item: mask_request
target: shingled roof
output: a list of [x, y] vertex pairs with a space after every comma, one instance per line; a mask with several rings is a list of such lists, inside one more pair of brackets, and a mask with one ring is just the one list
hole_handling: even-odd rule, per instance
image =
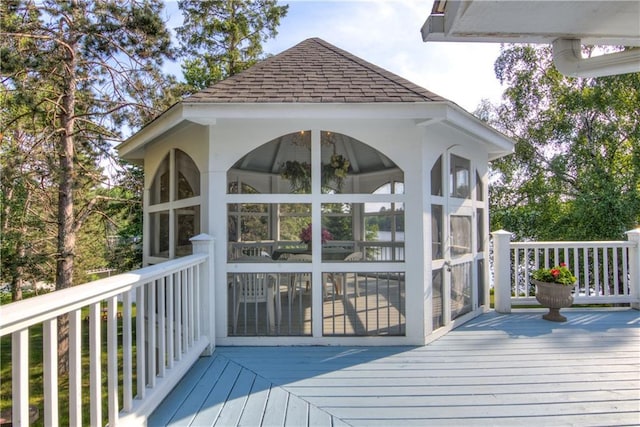
[[218, 83], [185, 99], [186, 103], [348, 103], [446, 101], [445, 99], [403, 78], [361, 59], [318, 38], [310, 38], [277, 55], [269, 58], [240, 73]]

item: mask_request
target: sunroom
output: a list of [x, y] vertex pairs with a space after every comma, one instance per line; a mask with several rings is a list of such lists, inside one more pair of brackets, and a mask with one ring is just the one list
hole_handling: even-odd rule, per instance
[[143, 163], [145, 171], [144, 220], [144, 261], [147, 266], [192, 253], [190, 238], [202, 234], [215, 238], [213, 294], [217, 345], [421, 344], [488, 308], [488, 161], [510, 153], [514, 144], [451, 102], [319, 39], [309, 39], [259, 64], [178, 103], [119, 147], [122, 157]]

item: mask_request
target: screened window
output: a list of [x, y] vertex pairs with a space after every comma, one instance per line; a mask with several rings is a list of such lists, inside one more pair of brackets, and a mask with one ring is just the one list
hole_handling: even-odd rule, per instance
[[470, 161], [461, 157], [455, 155], [451, 155], [450, 162], [450, 196], [452, 197], [470, 199], [470, 181], [471, 177], [470, 172]]
[[[152, 258], [172, 258], [188, 255], [192, 253], [190, 238], [200, 233], [200, 172], [191, 157], [181, 150], [173, 149], [161, 161], [155, 174], [149, 190], [148, 227], [150, 237], [147, 255]], [[161, 260], [146, 259], [148, 263], [155, 263]], [[187, 203], [181, 201], [189, 199]]]

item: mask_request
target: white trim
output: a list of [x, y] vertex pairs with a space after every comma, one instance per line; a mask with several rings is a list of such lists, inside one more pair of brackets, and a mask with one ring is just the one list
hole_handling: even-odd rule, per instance
[[182, 103], [175, 105], [117, 147], [120, 155], [125, 159], [184, 121], [215, 126], [221, 119], [236, 119], [240, 120], [259, 119], [277, 120], [282, 119], [329, 119], [352, 120], [358, 119], [373, 120], [413, 120], [416, 126], [426, 126], [440, 122], [449, 123], [454, 127], [461, 129], [483, 143], [495, 146], [492, 159], [508, 154], [513, 151], [514, 142], [470, 114], [454, 103], [447, 101], [431, 101], [419, 103], [275, 103], [254, 104], [248, 103]]

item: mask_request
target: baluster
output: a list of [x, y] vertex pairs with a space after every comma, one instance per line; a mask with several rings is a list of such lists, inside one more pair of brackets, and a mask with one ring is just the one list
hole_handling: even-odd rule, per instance
[[166, 276], [157, 281], [158, 286], [157, 289], [157, 303], [158, 339], [157, 347], [158, 347], [158, 364], [157, 368], [158, 374], [161, 378], [165, 376], [166, 362], [166, 298], [165, 296]]
[[194, 271], [193, 275], [194, 283], [194, 294], [195, 304], [194, 315], [196, 320], [195, 323], [195, 335], [196, 339], [199, 339], [201, 335], [201, 325], [202, 321], [200, 311], [201, 306], [200, 302], [201, 300], [200, 277], [202, 265], [203, 264], [199, 264], [193, 267]]
[[622, 256], [623, 276], [622, 274], [623, 280], [623, 284], [622, 288], [623, 292], [623, 295], [628, 296], [630, 293], [630, 282], [631, 278], [629, 278], [628, 263], [628, 257], [630, 249], [628, 248], [622, 248], [621, 254]]
[[80, 308], [69, 313], [69, 425], [76, 426], [81, 426], [82, 422], [82, 368], [81, 349], [82, 343], [81, 336], [82, 321]]
[[613, 294], [617, 296], [618, 295], [620, 295], [619, 288], [619, 275], [618, 252], [618, 248], [614, 247], [613, 249], [612, 247], [613, 263], [612, 267], [613, 271], [612, 273], [613, 275], [613, 290], [614, 290]]
[[513, 281], [514, 288], [515, 294], [515, 298], [519, 298], [519, 294], [520, 294], [519, 290], [521, 281], [520, 280], [520, 275], [519, 271], [520, 263], [520, 251], [517, 247], [513, 249], [514, 266], [515, 266], [513, 274], [514, 274]]
[[585, 296], [588, 297], [590, 296], [590, 288], [589, 265], [589, 251], [588, 247], [584, 247], [583, 250], [583, 257], [584, 261], [583, 268], [584, 282], [585, 292]]
[[132, 304], [131, 291], [128, 291], [123, 294], [123, 301], [122, 314], [123, 324], [122, 328], [123, 332], [122, 344], [123, 348], [123, 410], [127, 412], [131, 412], [133, 405], [133, 366], [132, 362], [133, 356], [132, 333], [133, 326], [132, 319]]
[[148, 326], [147, 333], [148, 348], [147, 349], [147, 385], [152, 388], [155, 387], [156, 373], [156, 339], [157, 335], [156, 314], [156, 292], [157, 280], [149, 283], [147, 287], [148, 303], [148, 307], [145, 313], [147, 313], [147, 322]]
[[28, 345], [29, 339], [29, 333], [28, 328], [12, 333], [12, 402], [13, 406], [12, 411], [12, 424], [16, 426], [29, 425], [29, 353]]
[[593, 252], [594, 260], [593, 258], [594, 276], [595, 285], [596, 293], [595, 291], [596, 296], [600, 296], [601, 294], [600, 270], [599, 267], [599, 252], [598, 248], [594, 246], [593, 248]]
[[119, 409], [118, 400], [118, 340], [117, 331], [118, 327], [117, 322], [117, 295], [108, 299], [107, 312], [107, 360], [108, 412], [109, 426], [117, 426]]
[[181, 276], [180, 272], [175, 273], [174, 294], [174, 315], [175, 325], [174, 330], [175, 356], [178, 361], [182, 359], [182, 309], [181, 311], [182, 303], [181, 298], [182, 294], [181, 289], [182, 283]]
[[58, 367], [57, 346], [58, 342], [57, 337], [57, 319], [55, 318], [43, 322], [43, 365], [44, 387], [44, 425], [53, 427], [57, 426], [59, 417], [58, 412]]
[[609, 250], [606, 246], [602, 248], [603, 256], [603, 291], [606, 296], [610, 295], [610, 289], [611, 283], [609, 273], [609, 268], [608, 264], [609, 256]]
[[144, 399], [146, 392], [146, 363], [145, 348], [146, 344], [145, 321], [145, 297], [144, 299], [146, 283], [136, 288], [136, 353], [137, 397], [140, 399]]
[[90, 362], [90, 422], [92, 426], [102, 425], [101, 367], [101, 347], [100, 343], [101, 337], [101, 303], [99, 302], [90, 305], [89, 318], [89, 340]]
[[182, 302], [181, 307], [182, 319], [182, 351], [187, 352], [189, 345], [189, 326], [188, 321], [189, 317], [188, 308], [188, 283], [186, 275], [186, 270], [180, 270], [181, 282], [181, 292], [182, 294], [181, 298]]
[[187, 309], [188, 321], [188, 332], [187, 337], [188, 341], [188, 345], [190, 348], [193, 344], [194, 336], [194, 284], [193, 279], [192, 268], [186, 268], [185, 273], [187, 279], [188, 311]]
[[174, 337], [175, 326], [174, 323], [174, 307], [172, 304], [174, 301], [174, 274], [172, 273], [167, 276], [167, 300], [169, 303], [167, 309], [167, 366], [169, 369], [173, 368], [175, 356]]

